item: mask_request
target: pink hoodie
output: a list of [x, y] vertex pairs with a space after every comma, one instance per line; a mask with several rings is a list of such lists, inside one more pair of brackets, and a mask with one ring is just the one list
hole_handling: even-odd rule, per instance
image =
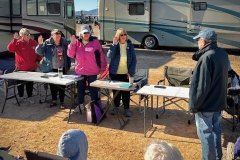
[[[92, 39], [94, 40], [90, 40], [84, 47], [83, 43], [78, 40], [75, 44], [69, 44], [68, 49], [68, 56], [72, 58], [76, 57], [75, 62], [75, 70], [76, 74], [81, 75], [97, 75], [101, 72], [103, 72], [106, 68], [107, 63], [106, 60], [105, 55], [103, 51], [102, 47], [97, 39]], [[97, 50], [99, 50], [100, 54], [101, 68], [99, 69], [96, 62], [95, 53], [93, 53]]]

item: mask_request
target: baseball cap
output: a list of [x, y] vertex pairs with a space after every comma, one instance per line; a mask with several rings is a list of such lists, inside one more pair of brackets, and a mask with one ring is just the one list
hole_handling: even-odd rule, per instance
[[217, 40], [217, 35], [215, 31], [211, 29], [205, 29], [201, 31], [200, 31], [198, 35], [192, 38], [194, 39], [197, 40], [195, 39], [204, 38], [206, 40], [212, 41], [216, 42]]
[[80, 34], [83, 34], [87, 32], [90, 33], [91, 32], [90, 29], [89, 25], [83, 25], [81, 29]]
[[53, 29], [51, 32], [51, 34], [58, 34], [56, 33], [60, 34], [63, 33], [58, 29]]

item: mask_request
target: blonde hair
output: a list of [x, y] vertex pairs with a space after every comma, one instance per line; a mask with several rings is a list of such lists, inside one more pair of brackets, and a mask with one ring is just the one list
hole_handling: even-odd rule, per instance
[[145, 152], [144, 159], [145, 160], [183, 160], [183, 159], [180, 152], [176, 147], [169, 143], [162, 141], [154, 141], [156, 142], [152, 142], [147, 148]]
[[116, 31], [115, 38], [116, 36], [119, 40], [120, 38], [121, 33], [122, 34], [126, 34], [126, 40], [128, 40], [128, 35], [126, 31], [122, 28], [120, 28]]
[[25, 36], [23, 35], [27, 33], [30, 34], [29, 30], [27, 28], [22, 28], [19, 32], [19, 34], [21, 37]]

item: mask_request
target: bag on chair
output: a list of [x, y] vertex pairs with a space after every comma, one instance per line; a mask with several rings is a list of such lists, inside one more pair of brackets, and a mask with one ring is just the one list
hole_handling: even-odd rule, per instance
[[102, 117], [104, 110], [103, 112], [102, 105], [100, 98], [98, 101], [92, 101], [86, 105], [87, 110], [86, 114], [87, 112], [87, 122], [94, 123], [95, 123], [95, 124], [100, 122], [101, 120], [100, 118]]

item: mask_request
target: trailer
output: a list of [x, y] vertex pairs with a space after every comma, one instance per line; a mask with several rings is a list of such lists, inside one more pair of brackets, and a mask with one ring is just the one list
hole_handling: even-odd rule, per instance
[[6, 51], [7, 45], [13, 37], [13, 33], [19, 31], [22, 27], [29, 29], [32, 36], [35, 40], [41, 33], [44, 38], [49, 38], [51, 30], [56, 28], [62, 30], [63, 36], [68, 37], [72, 34], [75, 34], [76, 25], [75, 20], [75, 15], [74, 0], [0, 0], [0, 34], [1, 40], [0, 49], [0, 53]]
[[112, 40], [117, 29], [123, 27], [128, 33], [129, 37], [134, 44], [143, 46], [149, 49], [153, 49], [159, 46], [176, 47], [197, 47], [196, 43], [192, 38], [201, 30], [207, 28], [212, 28], [218, 33], [218, 45], [223, 48], [236, 49], [240, 48], [240, 0], [162, 0], [99, 0], [99, 21], [101, 25], [99, 39], [107, 42]]

